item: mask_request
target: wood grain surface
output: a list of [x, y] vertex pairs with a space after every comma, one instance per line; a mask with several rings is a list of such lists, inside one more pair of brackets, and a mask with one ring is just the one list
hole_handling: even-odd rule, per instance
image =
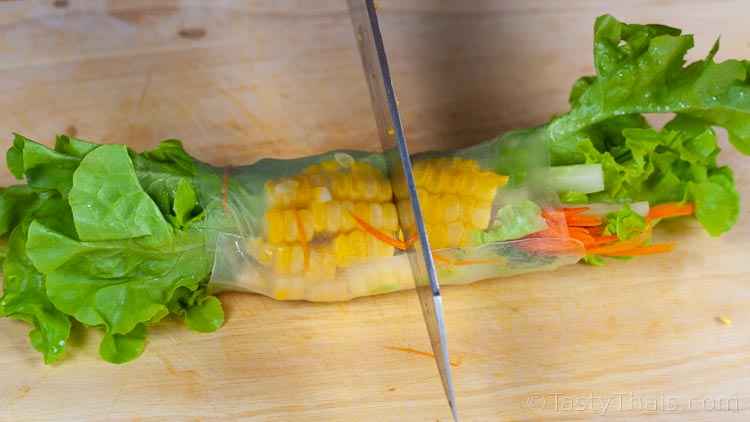
[[[164, 138], [183, 138], [190, 153], [214, 164], [245, 164], [266, 156], [292, 157], [340, 147], [379, 149], [371, 109], [345, 1], [30, 0], [0, 2], [0, 136], [6, 140], [14, 130], [48, 143], [60, 131], [103, 142], [123, 142], [141, 150]], [[709, 238], [692, 220], [664, 224], [657, 236], [679, 240], [678, 252], [608, 265], [602, 268], [574, 266], [557, 271], [444, 289], [444, 299], [460, 413], [465, 421], [566, 421], [571, 420], [750, 421], [750, 253], [750, 165], [729, 148], [721, 160], [733, 165], [744, 197], [740, 224], [722, 239]], [[97, 332], [76, 333], [71, 355], [59, 365], [45, 366], [27, 341], [27, 325], [0, 320], [0, 421], [192, 420], [447, 421], [450, 417], [433, 361], [415, 293], [406, 292], [336, 304], [281, 303], [253, 295], [224, 295], [229, 321], [220, 332], [201, 336], [173, 323], [154, 328], [145, 354], [133, 364], [113, 367], [97, 358]], [[606, 11], [626, 20], [672, 23], [698, 35], [694, 59], [704, 54], [717, 35], [723, 36], [721, 57], [750, 57], [748, 1], [519, 1], [379, 1], [379, 8], [410, 140], [416, 150], [473, 144], [509, 129], [538, 124], [566, 108], [567, 90], [577, 76], [591, 72], [591, 29], [594, 17]], [[4, 170], [0, 181], [12, 182]]]

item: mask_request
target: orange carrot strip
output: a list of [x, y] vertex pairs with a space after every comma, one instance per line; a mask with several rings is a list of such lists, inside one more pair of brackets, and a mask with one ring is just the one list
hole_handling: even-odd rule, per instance
[[658, 219], [692, 215], [695, 210], [694, 204], [690, 203], [665, 203], [650, 208], [647, 218], [647, 221], [652, 221]]
[[532, 251], [557, 255], [566, 254], [572, 254], [577, 255], [585, 250], [581, 241], [568, 237], [566, 238], [547, 238], [553, 241], [550, 242], [545, 241], [539, 242], [532, 242], [520, 244], [520, 246], [524, 249]]
[[437, 254], [433, 253], [433, 258], [434, 258], [436, 262], [448, 264], [452, 264], [453, 261], [450, 259]]
[[599, 246], [617, 241], [618, 237], [615, 235], [612, 235], [608, 236], [593, 236], [594, 240], [593, 246]]
[[594, 237], [589, 234], [585, 229], [578, 227], [570, 227], [569, 230], [569, 234], [571, 238], [581, 241], [586, 248], [594, 245], [595, 241]]
[[651, 226], [646, 226], [643, 232], [630, 239], [617, 242], [598, 247], [592, 248], [587, 251], [591, 254], [602, 255], [608, 255], [634, 249], [643, 245], [651, 236]]
[[550, 209], [546, 209], [542, 211], [542, 216], [545, 220], [548, 226], [547, 229], [537, 233], [534, 237], [567, 237], [567, 226], [565, 213], [558, 210]]
[[362, 229], [377, 239], [396, 248], [400, 250], [407, 250], [409, 245], [405, 242], [398, 239], [394, 238], [372, 226], [363, 219], [354, 214], [354, 213], [349, 212], [353, 218]]
[[597, 237], [598, 236], [602, 236], [604, 230], [604, 226], [603, 225], [601, 226], [587, 227], [588, 232], [593, 236]]
[[304, 260], [304, 270], [307, 271], [309, 270], [309, 256], [310, 254], [309, 245], [306, 238], [305, 228], [304, 223], [297, 209], [294, 209], [294, 213], [297, 225], [298, 237], [300, 238], [301, 246], [303, 250]]
[[671, 252], [674, 248], [675, 244], [671, 242], [667, 243], [655, 244], [646, 246], [642, 246], [628, 250], [606, 254], [606, 256], [636, 256], [653, 254], [660, 253]]
[[599, 226], [603, 224], [602, 218], [595, 216], [588, 216], [573, 214], [571, 215], [566, 215], [566, 221], [568, 226], [575, 227], [590, 227]]
[[589, 207], [570, 207], [568, 208], [562, 208], [563, 212], [567, 215], [573, 215], [581, 213], [589, 210], [591, 208]]

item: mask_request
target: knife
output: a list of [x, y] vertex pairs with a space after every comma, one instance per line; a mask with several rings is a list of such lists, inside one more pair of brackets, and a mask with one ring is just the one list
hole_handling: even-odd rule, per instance
[[410, 233], [402, 227], [404, 238], [412, 238], [416, 234], [416, 240], [408, 251], [409, 259], [430, 340], [443, 385], [454, 421], [458, 421], [457, 409], [450, 365], [442, 301], [436, 270], [424, 223], [413, 174], [410, 156], [398, 108], [398, 103], [392, 82], [374, 0], [348, 0], [349, 8], [360, 53], [367, 79], [382, 148], [385, 154], [390, 176], [394, 185], [406, 186], [410, 199], [416, 233]]

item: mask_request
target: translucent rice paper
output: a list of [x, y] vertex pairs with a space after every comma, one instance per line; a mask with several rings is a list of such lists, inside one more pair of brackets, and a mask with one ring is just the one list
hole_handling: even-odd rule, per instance
[[[398, 217], [397, 208], [405, 205], [404, 186], [391, 186], [383, 154], [348, 151], [337, 151], [293, 160], [264, 159], [254, 164], [227, 172], [227, 204], [241, 226], [236, 233], [218, 233], [211, 285], [214, 289], [259, 293], [279, 300], [338, 301], [414, 288], [414, 282], [405, 247], [411, 239], [400, 231], [402, 227], [409, 233], [412, 222]], [[582, 244], [568, 237], [564, 219], [554, 211], [558, 208], [557, 195], [545, 189], [540, 170], [548, 166], [541, 139], [534, 139], [534, 132], [515, 132], [467, 149], [420, 154], [413, 158], [416, 180], [441, 285], [465, 284], [481, 280], [552, 269], [577, 262], [584, 254]]]

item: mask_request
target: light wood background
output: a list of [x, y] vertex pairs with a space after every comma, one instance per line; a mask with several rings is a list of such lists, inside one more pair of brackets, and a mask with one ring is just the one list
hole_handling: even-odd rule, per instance
[[[338, 147], [379, 149], [368, 96], [345, 1], [26, 0], [0, 2], [0, 136], [6, 140], [14, 130], [48, 143], [56, 133], [70, 132], [95, 141], [124, 142], [140, 150], [168, 137], [181, 137], [192, 154], [215, 164], [245, 164], [265, 156], [298, 156]], [[709, 239], [693, 221], [664, 225], [658, 235], [680, 240], [677, 253], [596, 267], [573, 266], [550, 274], [539, 274], [445, 289], [446, 314], [460, 412], [465, 421], [599, 420], [750, 421], [750, 294], [748, 264], [750, 173], [747, 160], [728, 150], [722, 160], [735, 166], [738, 184], [744, 192], [742, 216], [736, 230], [720, 239]], [[332, 305], [278, 302], [251, 295], [224, 295], [229, 319], [223, 330], [211, 335], [194, 334], [175, 324], [154, 328], [145, 355], [128, 366], [112, 366], [97, 359], [97, 334], [75, 335], [78, 346], [62, 364], [46, 367], [28, 343], [26, 325], [2, 319], [0, 328], [0, 420], [121, 420], [125, 421], [194, 420], [448, 421], [449, 415], [432, 358], [408, 350], [427, 351], [429, 347], [415, 294], [408, 292]], [[510, 129], [538, 124], [566, 108], [567, 90], [577, 76], [591, 72], [591, 29], [595, 16], [608, 11], [624, 20], [662, 22], [697, 33], [696, 57], [703, 56], [717, 35], [722, 35], [722, 57], [750, 57], [749, 4], [745, 1], [654, 0], [610, 1], [383, 1], [378, 5], [411, 143], [416, 149], [468, 145]], [[718, 323], [717, 316], [731, 317], [732, 325]]]

